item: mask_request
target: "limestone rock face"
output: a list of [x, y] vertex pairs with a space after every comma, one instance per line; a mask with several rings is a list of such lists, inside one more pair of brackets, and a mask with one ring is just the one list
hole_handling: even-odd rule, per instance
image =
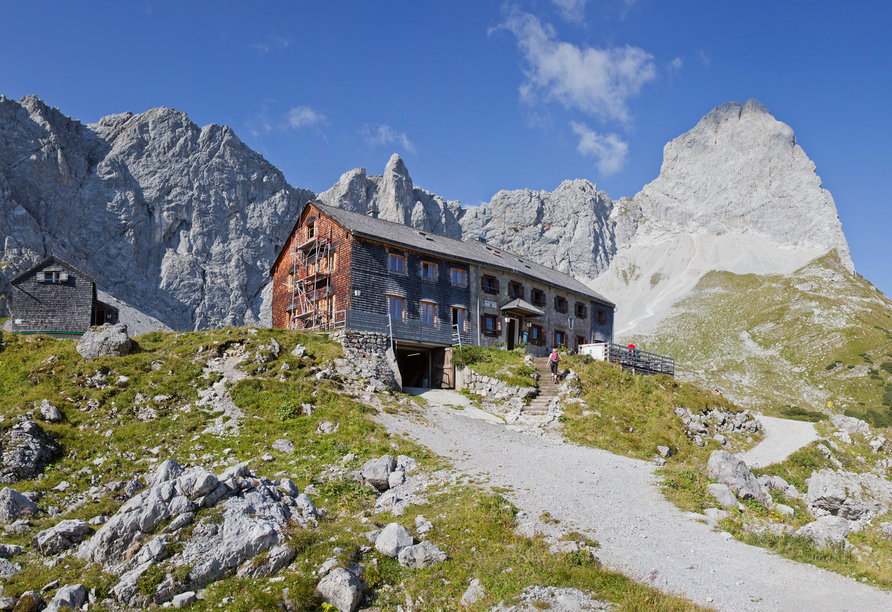
[[489, 244], [505, 248], [510, 251], [583, 280], [590, 280], [605, 271], [616, 252], [615, 223], [609, 219], [615, 205], [609, 196], [587, 180], [566, 180], [554, 192], [525, 190], [501, 191], [487, 204], [467, 209], [461, 220], [462, 235], [463, 239], [485, 238]]
[[728, 102], [711, 111], [692, 130], [665, 145], [661, 175], [635, 196], [634, 201], [641, 213], [635, 237], [636, 242], [660, 240], [674, 234], [750, 234], [767, 238], [776, 246], [790, 248], [837, 250], [844, 259], [849, 260], [849, 252], [831, 195], [823, 189], [814, 164], [799, 146], [791, 128], [775, 119], [761, 103], [752, 99], [745, 104]]
[[458, 220], [463, 212], [458, 201], [448, 201], [425, 190], [415, 187], [404, 162], [397, 154], [393, 154], [386, 166], [383, 175], [367, 175], [365, 168], [358, 168], [345, 173], [333, 187], [319, 195], [318, 199], [325, 204], [364, 214], [373, 206], [377, 208], [379, 218], [411, 226], [419, 229], [453, 237], [462, 235]]
[[[101, 288], [175, 329], [193, 329], [259, 323], [268, 271], [304, 203], [313, 197], [312, 192], [292, 189], [277, 169], [242, 143], [230, 128], [212, 124], [199, 129], [183, 112], [159, 107], [141, 114], [124, 113], [107, 117], [87, 126], [48, 106], [33, 95], [15, 101], [0, 97], [0, 225], [0, 246], [6, 267], [0, 271], [0, 294], [9, 295], [8, 280], [53, 253], [91, 274]], [[8, 310], [5, 300], [0, 300], [0, 317]]]

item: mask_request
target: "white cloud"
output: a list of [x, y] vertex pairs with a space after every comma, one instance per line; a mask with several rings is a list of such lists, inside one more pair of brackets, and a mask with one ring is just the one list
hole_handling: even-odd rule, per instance
[[291, 44], [287, 39], [277, 36], [268, 36], [265, 41], [252, 44], [248, 47], [260, 54], [265, 54], [271, 51], [276, 50], [281, 51], [287, 48]]
[[681, 57], [675, 57], [667, 66], [667, 74], [671, 77], [679, 73], [684, 64]]
[[584, 20], [585, 14], [585, 5], [588, 0], [551, 0], [559, 8], [562, 15], [566, 20], [574, 22], [580, 22]]
[[359, 131], [366, 139], [369, 143], [377, 145], [387, 145], [396, 144], [402, 146], [405, 151], [415, 154], [417, 152], [414, 145], [408, 138], [406, 134], [395, 130], [389, 126], [385, 125], [381, 125], [376, 128], [372, 128], [367, 124]]
[[623, 169], [626, 164], [629, 146], [616, 134], [601, 135], [589, 129], [587, 125], [575, 122], [571, 122], [572, 129], [580, 138], [577, 150], [584, 155], [594, 157], [598, 171], [605, 175], [611, 175]]
[[326, 116], [315, 111], [311, 108], [307, 106], [299, 106], [291, 109], [288, 113], [288, 120], [289, 124], [292, 128], [299, 129], [305, 127], [317, 125], [326, 121]]
[[532, 104], [541, 100], [558, 102], [568, 109], [577, 109], [605, 120], [629, 121], [630, 117], [627, 100], [638, 93], [643, 85], [657, 76], [652, 55], [639, 48], [629, 46], [604, 49], [578, 46], [558, 40], [556, 31], [548, 24], [544, 25], [534, 16], [515, 9], [500, 27], [508, 29], [515, 35], [528, 66], [525, 72], [526, 79], [520, 88], [522, 99]]
[[710, 58], [703, 50], [699, 50], [699, 56], [701, 61], [704, 65], [704, 66], [708, 67], [710, 63]]

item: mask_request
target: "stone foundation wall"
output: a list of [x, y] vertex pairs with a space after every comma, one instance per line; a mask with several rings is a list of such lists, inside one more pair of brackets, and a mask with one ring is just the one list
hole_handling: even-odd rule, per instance
[[349, 378], [354, 379], [360, 376], [366, 379], [379, 381], [391, 388], [400, 388], [399, 380], [394, 371], [387, 353], [389, 341], [387, 334], [374, 332], [352, 331], [337, 331], [332, 334], [331, 338], [342, 345], [346, 359], [337, 361], [338, 373]]
[[495, 401], [507, 401], [513, 398], [525, 399], [535, 397], [539, 394], [536, 388], [509, 385], [503, 381], [490, 377], [482, 375], [468, 368], [457, 369], [457, 383], [461, 380], [461, 388]]

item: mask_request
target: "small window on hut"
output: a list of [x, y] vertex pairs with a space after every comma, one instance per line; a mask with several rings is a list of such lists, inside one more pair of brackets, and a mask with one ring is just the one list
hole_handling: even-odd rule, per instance
[[461, 307], [452, 307], [452, 324], [457, 327], [459, 332], [467, 332], [467, 324], [468, 310]]
[[568, 308], [567, 300], [564, 298], [559, 296], [555, 296], [554, 301], [554, 308], [557, 312], [562, 313], [566, 313]]
[[587, 316], [587, 307], [584, 303], [580, 302], [576, 302], [575, 307], [575, 314], [577, 318], [581, 319], [585, 319]]
[[567, 336], [566, 332], [555, 330], [554, 333], [554, 342], [555, 346], [560, 346], [567, 347]]
[[402, 254], [390, 253], [389, 258], [389, 271], [392, 273], [401, 274], [405, 274], [405, 258]]
[[524, 285], [518, 282], [512, 281], [509, 282], [508, 291], [509, 297], [524, 299]]
[[546, 302], [546, 296], [544, 291], [534, 288], [531, 293], [532, 303], [537, 306], [545, 306]]
[[497, 337], [501, 335], [501, 321], [497, 316], [491, 315], [481, 315], [481, 325], [484, 335], [493, 337]]
[[437, 264], [429, 262], [422, 262], [422, 270], [421, 275], [423, 279], [434, 281], [437, 279]]
[[597, 323], [600, 324], [606, 324], [607, 320], [607, 312], [602, 309], [597, 309], [595, 314]]
[[315, 221], [311, 221], [306, 224], [306, 239], [309, 240], [315, 237]]
[[452, 285], [462, 287], [466, 286], [467, 282], [467, 278], [466, 271], [462, 269], [455, 268], [451, 268], [451, 281]]
[[482, 277], [482, 291], [486, 293], [493, 294], [499, 294], [499, 282], [497, 278], [493, 276], [486, 275]]
[[530, 328], [530, 342], [534, 345], [541, 346], [545, 344], [545, 330], [541, 326], [537, 325], [531, 325]]

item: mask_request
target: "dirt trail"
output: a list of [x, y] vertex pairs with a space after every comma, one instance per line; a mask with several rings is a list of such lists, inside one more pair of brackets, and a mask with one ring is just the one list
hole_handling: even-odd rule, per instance
[[399, 415], [380, 414], [379, 420], [393, 432], [405, 433], [433, 451], [452, 460], [456, 468], [470, 474], [486, 474], [490, 485], [511, 488], [508, 496], [520, 508], [537, 517], [547, 510], [563, 527], [589, 534], [601, 543], [600, 558], [605, 565], [640, 582], [721, 610], [782, 611], [819, 609], [823, 612], [888, 610], [892, 605], [892, 595], [841, 576], [783, 559], [763, 549], [747, 546], [687, 515], [664, 499], [655, 485], [654, 466], [650, 463], [631, 459], [545, 437], [535, 437], [446, 408], [431, 397], [423, 424]]
[[763, 416], [758, 416], [759, 421], [763, 424], [764, 437], [762, 442], [749, 451], [737, 455], [751, 468], [762, 467], [783, 461], [795, 451], [818, 439], [818, 435], [813, 423]]

